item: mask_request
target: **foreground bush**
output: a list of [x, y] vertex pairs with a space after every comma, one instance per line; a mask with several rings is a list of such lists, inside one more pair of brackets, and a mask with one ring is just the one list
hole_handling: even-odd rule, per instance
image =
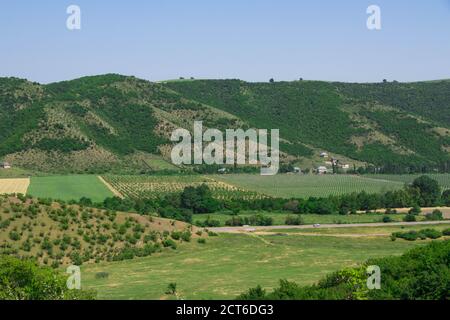
[[[450, 296], [450, 241], [439, 242], [435, 241], [426, 246], [413, 249], [402, 256], [372, 259], [361, 266], [356, 268], [345, 269], [331, 274], [317, 284], [312, 286], [301, 287], [295, 283], [284, 280], [280, 280], [280, 286], [272, 292], [268, 293], [259, 286], [251, 289], [237, 298], [241, 300], [309, 300], [313, 299], [342, 300], [358, 300], [362, 299], [379, 300], [448, 300]], [[376, 265], [380, 267], [381, 273], [381, 290], [368, 290], [366, 268], [370, 265]]]
[[32, 260], [21, 260], [13, 257], [5, 256], [0, 256], [0, 300], [93, 300], [95, 296], [94, 292], [81, 290], [69, 290], [66, 284], [67, 276], [49, 268], [37, 266]]

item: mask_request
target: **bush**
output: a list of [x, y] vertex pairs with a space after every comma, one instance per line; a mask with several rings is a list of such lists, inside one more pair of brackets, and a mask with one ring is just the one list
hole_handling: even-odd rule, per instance
[[164, 247], [169, 247], [175, 250], [176, 248], [177, 250], [177, 246], [175, 242], [171, 239], [165, 239], [162, 243]]
[[450, 236], [450, 228], [448, 228], [442, 231], [442, 232], [444, 236]]
[[248, 219], [243, 218], [238, 216], [233, 216], [233, 217], [225, 222], [225, 225], [228, 226], [242, 226], [246, 224], [248, 224]]
[[273, 220], [271, 217], [263, 215], [264, 214], [258, 214], [251, 216], [249, 219], [249, 224], [255, 226], [270, 226], [273, 224]]
[[403, 219], [404, 222], [415, 222], [416, 220], [416, 216], [417, 215], [413, 214], [410, 213], [406, 215]]
[[180, 240], [181, 236], [181, 232], [175, 231], [174, 230], [171, 234], [171, 238], [177, 241]]
[[304, 224], [304, 220], [303, 219], [300, 215], [296, 216], [294, 216], [290, 215], [286, 217], [285, 224], [288, 225], [302, 225]]
[[417, 206], [414, 206], [414, 207], [410, 209], [408, 213], [411, 214], [415, 215], [419, 215], [421, 212], [421, 208]]
[[200, 244], [206, 244], [206, 239], [202, 238], [198, 238], [200, 239], [197, 239], [197, 242]]
[[384, 216], [382, 220], [383, 223], [389, 223], [393, 222], [393, 219], [392, 218], [388, 216]]
[[187, 231], [186, 231], [182, 233], [181, 238], [182, 240], [186, 242], [190, 242], [191, 240], [191, 236], [192, 236], [191, 232]]
[[442, 237], [442, 232], [439, 231], [434, 229], [425, 229], [418, 232], [426, 238], [433, 239], [437, 239]]
[[95, 299], [95, 293], [91, 291], [77, 290], [69, 290], [66, 285], [67, 275], [64, 275], [48, 267], [40, 267], [30, 260], [21, 260], [13, 257], [5, 256], [0, 256], [0, 300], [91, 300]]
[[426, 214], [426, 220], [431, 221], [440, 221], [444, 219], [441, 211], [436, 209], [431, 213]]

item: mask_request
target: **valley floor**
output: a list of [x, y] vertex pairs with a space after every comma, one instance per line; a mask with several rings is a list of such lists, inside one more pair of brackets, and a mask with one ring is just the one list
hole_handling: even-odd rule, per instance
[[[365, 227], [354, 228], [354, 232], [344, 229], [334, 229], [333, 234], [327, 235], [325, 229], [310, 229], [316, 236], [297, 234], [295, 230], [272, 230], [259, 234], [222, 234], [218, 237], [210, 237], [205, 244], [200, 246], [196, 243], [184, 243], [176, 250], [134, 260], [86, 266], [82, 268], [82, 286], [97, 290], [99, 299], [174, 299], [165, 294], [169, 283], [176, 283], [179, 297], [186, 299], [233, 299], [248, 288], [260, 285], [267, 289], [276, 287], [280, 279], [287, 279], [303, 285], [312, 284], [327, 274], [345, 267], [354, 266], [371, 258], [399, 255], [416, 246], [426, 244], [429, 240], [410, 242], [403, 240], [392, 241], [388, 235], [392, 232], [411, 229], [416, 231], [418, 227], [442, 229], [445, 225], [429, 225], [425, 226], [390, 226], [380, 229]], [[348, 232], [363, 235], [358, 237], [351, 236]], [[98, 277], [102, 273], [107, 273], [107, 278]], [[342, 234], [336, 238], [336, 233]]]

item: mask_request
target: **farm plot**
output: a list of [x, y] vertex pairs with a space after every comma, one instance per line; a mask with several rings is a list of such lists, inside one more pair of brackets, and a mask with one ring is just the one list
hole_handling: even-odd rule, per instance
[[28, 178], [21, 178], [19, 179], [0, 179], [0, 194], [26, 194], [30, 183], [30, 179]]
[[383, 180], [353, 175], [325, 175], [321, 176], [315, 175], [289, 175], [281, 174], [274, 176], [264, 176], [256, 175], [227, 175], [215, 176], [215, 179], [250, 190], [271, 196], [284, 198], [301, 197], [324, 197], [332, 195], [339, 195], [357, 192], [365, 191], [369, 193], [376, 193], [399, 189], [403, 187], [404, 183], [400, 181]]
[[220, 200], [233, 199], [246, 199], [244, 200], [258, 199], [266, 197], [256, 192], [249, 191], [221, 181], [202, 176], [122, 176], [108, 175], [103, 177], [112, 187], [126, 197], [135, 198], [148, 198], [146, 199], [158, 198], [170, 194], [182, 192], [186, 187], [191, 186], [196, 187], [205, 184], [210, 188], [215, 198]]
[[114, 195], [107, 187], [97, 176], [89, 175], [74, 175], [70, 176], [60, 176], [38, 177], [33, 177], [27, 194], [41, 198], [51, 198], [57, 200], [78, 200], [83, 197], [89, 198], [95, 202], [100, 202], [109, 197], [113, 197]]

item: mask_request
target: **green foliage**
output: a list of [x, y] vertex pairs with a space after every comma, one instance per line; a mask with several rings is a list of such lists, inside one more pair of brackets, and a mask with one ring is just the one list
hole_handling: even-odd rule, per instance
[[431, 221], [437, 221], [444, 220], [444, 219], [443, 215], [441, 211], [436, 209], [437, 210], [433, 210], [433, 212], [425, 215], [426, 219], [426, 220]]
[[419, 205], [425, 207], [429, 207], [435, 205], [439, 200], [441, 195], [441, 191], [439, 185], [437, 181], [427, 176], [421, 176], [413, 181], [412, 187], [417, 189], [419, 192]]
[[443, 233], [437, 230], [433, 229], [423, 229], [425, 230], [415, 231], [401, 232], [397, 232], [392, 234], [393, 237], [398, 238], [404, 239], [410, 241], [414, 241], [418, 239], [423, 240], [428, 239], [426, 238], [433, 239], [437, 239], [441, 237], [442, 237]]
[[67, 277], [47, 267], [40, 267], [30, 260], [21, 260], [13, 257], [5, 256], [0, 256], [0, 300], [92, 300], [96, 297], [94, 292], [81, 290], [69, 290], [66, 285]]
[[404, 219], [404, 222], [415, 222], [416, 220], [416, 215], [414, 214], [409, 213], [404, 217], [403, 221]]
[[294, 216], [290, 215], [286, 217], [285, 224], [288, 225], [300, 225], [304, 224], [304, 220], [300, 215]]
[[[448, 139], [433, 133], [432, 129], [434, 122], [448, 129], [448, 121], [442, 120], [450, 117], [450, 113], [443, 107], [448, 105], [450, 81], [410, 84], [362, 84], [330, 83], [311, 81], [264, 83], [248, 83], [237, 80], [206, 80], [190, 82], [170, 82], [165, 85], [190, 99], [219, 108], [243, 119], [248, 119], [250, 126], [261, 128], [279, 128], [283, 137], [294, 144], [281, 143], [281, 150], [294, 155], [309, 156], [309, 151], [302, 143], [377, 165], [390, 172], [421, 172], [424, 168], [439, 167], [441, 163], [448, 162], [448, 156], [441, 147], [449, 144]], [[367, 137], [374, 129], [396, 141], [396, 145], [374, 141], [368, 142], [360, 149], [350, 142], [352, 137]], [[407, 156], [394, 150], [399, 145], [415, 153]], [[394, 110], [373, 110], [380, 104], [390, 107]], [[418, 121], [414, 116], [424, 116], [429, 122]], [[350, 118], [351, 113], [361, 119], [359, 123]], [[424, 111], [423, 105], [432, 105]]]

